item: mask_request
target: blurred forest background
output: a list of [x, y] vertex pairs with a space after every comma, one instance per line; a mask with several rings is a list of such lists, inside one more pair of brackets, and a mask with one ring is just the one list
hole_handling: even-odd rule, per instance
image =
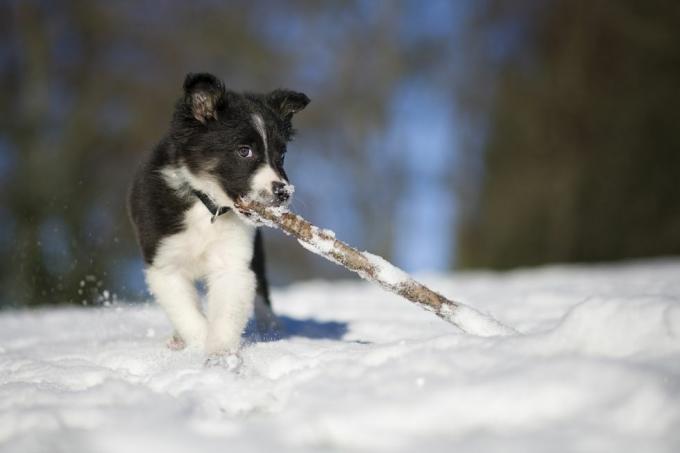
[[[231, 89], [257, 91], [285, 87], [305, 92], [313, 103], [295, 118], [299, 134], [287, 158], [287, 171], [297, 188], [294, 209], [352, 244], [384, 256], [410, 271], [439, 271], [467, 267], [508, 268], [554, 262], [585, 262], [680, 254], [680, 2], [658, 0], [413, 1], [206, 1], [4, 0], [0, 10], [0, 308], [55, 303], [96, 303], [113, 298], [144, 299], [143, 269], [125, 211], [126, 190], [137, 163], [165, 132], [186, 72], [211, 71], [222, 77]], [[298, 279], [348, 277], [346, 272], [309, 253], [277, 232], [266, 232], [270, 272], [275, 283], [284, 284]]]

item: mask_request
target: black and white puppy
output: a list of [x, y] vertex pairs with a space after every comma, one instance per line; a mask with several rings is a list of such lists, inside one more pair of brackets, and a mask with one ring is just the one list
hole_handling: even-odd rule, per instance
[[[210, 355], [228, 355], [238, 352], [241, 335], [254, 306], [259, 326], [275, 323], [269, 301], [261, 237], [255, 226], [244, 219], [233, 208], [234, 200], [244, 196], [275, 207], [288, 203], [293, 191], [283, 167], [287, 144], [293, 137], [292, 116], [310, 103], [307, 95], [287, 90], [277, 90], [267, 94], [242, 94], [226, 90], [222, 82], [212, 74], [188, 74], [184, 83], [184, 94], [177, 103], [169, 131], [144, 162], [135, 177], [129, 196], [129, 209], [146, 266], [146, 278], [150, 291], [166, 312], [175, 329], [174, 347], [200, 346]], [[207, 306], [205, 316], [200, 307], [194, 282], [204, 280], [207, 290]]]

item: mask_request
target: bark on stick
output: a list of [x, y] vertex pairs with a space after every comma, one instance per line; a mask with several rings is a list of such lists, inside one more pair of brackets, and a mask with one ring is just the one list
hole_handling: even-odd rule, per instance
[[483, 336], [508, 335], [516, 332], [493, 318], [459, 302], [451, 300], [432, 290], [412, 278], [408, 274], [376, 255], [360, 251], [337, 239], [332, 231], [320, 229], [296, 214], [291, 213], [287, 209], [267, 207], [257, 202], [249, 200], [239, 200], [236, 204], [236, 208], [249, 219], [273, 228], [277, 228], [294, 237], [307, 249], [358, 274], [364, 279], [377, 283], [385, 289], [401, 296], [456, 326], [466, 333]]

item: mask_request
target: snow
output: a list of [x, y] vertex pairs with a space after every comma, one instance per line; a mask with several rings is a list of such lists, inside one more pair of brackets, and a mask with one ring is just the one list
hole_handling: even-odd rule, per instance
[[446, 320], [461, 328], [465, 332], [484, 337], [517, 334], [512, 328], [505, 326], [494, 319], [490, 315], [486, 315], [474, 309], [459, 303], [453, 308], [443, 304], [441, 311]]
[[377, 277], [384, 282], [394, 287], [407, 283], [411, 278], [408, 274], [377, 255], [364, 251], [362, 253], [367, 260], [374, 266], [377, 271]]
[[335, 233], [329, 230], [322, 230], [315, 226], [310, 227], [311, 238], [308, 242], [298, 239], [298, 242], [307, 250], [331, 260], [331, 257], [325, 256], [335, 249]]
[[172, 332], [161, 311], [155, 306], [115, 304], [99, 308], [62, 308], [0, 313], [0, 452], [122, 452], [323, 451], [638, 452], [680, 452], [680, 261], [667, 260], [592, 267], [551, 267], [503, 273], [480, 273], [422, 277], [431, 288], [499, 319], [523, 334], [488, 338], [468, 335], [420, 308], [365, 282], [305, 282], [274, 292], [273, 299], [287, 333], [278, 341], [260, 342], [252, 331], [247, 334], [240, 373], [203, 367], [204, 357], [197, 351], [170, 351], [163, 345]]

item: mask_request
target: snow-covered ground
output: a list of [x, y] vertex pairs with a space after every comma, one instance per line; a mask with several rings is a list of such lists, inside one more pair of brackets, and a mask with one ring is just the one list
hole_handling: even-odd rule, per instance
[[551, 267], [500, 274], [480, 273], [425, 278], [435, 289], [485, 311], [523, 333], [512, 337], [481, 338], [463, 334], [431, 314], [362, 281], [338, 283], [314, 282], [299, 284], [274, 293], [275, 305], [289, 333], [282, 341], [257, 342], [251, 334], [243, 352], [244, 366], [238, 375], [219, 368], [204, 368], [202, 355], [192, 351], [172, 352], [163, 346], [171, 330], [161, 311], [153, 305], [123, 305], [96, 309], [74, 308], [0, 313], [0, 452], [102, 452], [347, 451], [351, 450], [545, 452], [680, 452], [680, 262], [667, 260], [597, 267]]

